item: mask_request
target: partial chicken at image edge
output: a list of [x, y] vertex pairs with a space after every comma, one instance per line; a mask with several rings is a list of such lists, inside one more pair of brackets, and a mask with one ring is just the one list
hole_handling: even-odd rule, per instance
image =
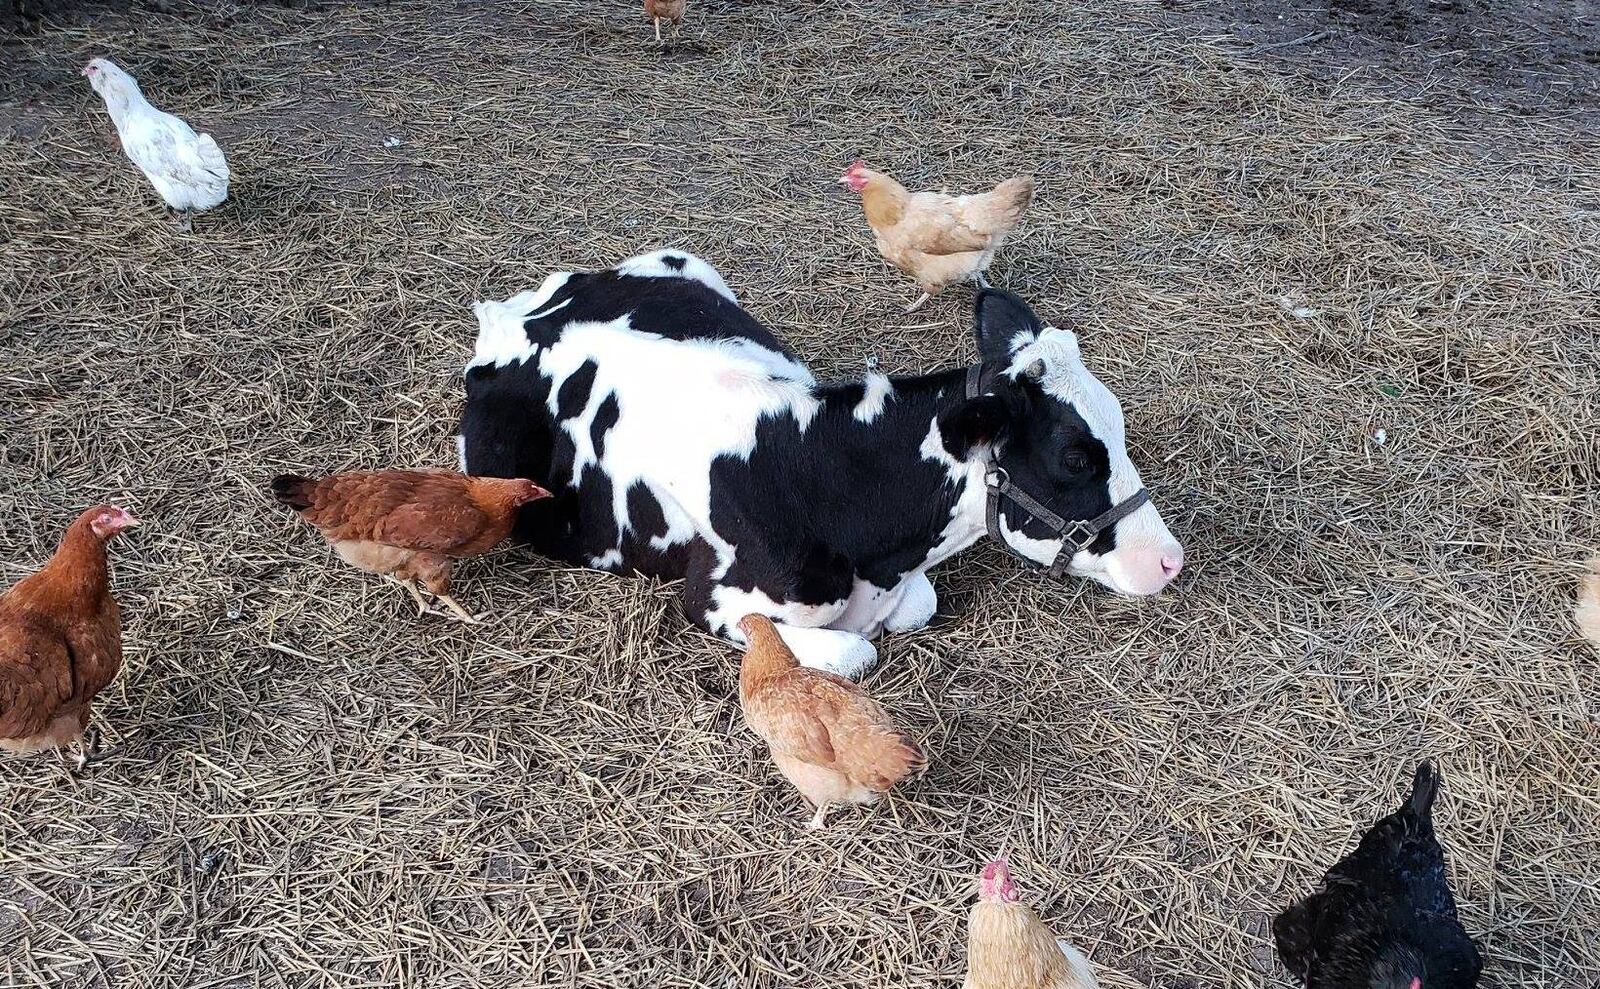
[[114, 752], [97, 750], [97, 731], [89, 727], [93, 699], [119, 674], [123, 663], [120, 610], [111, 590], [106, 544], [125, 530], [141, 525], [130, 512], [110, 504], [89, 508], [68, 527], [50, 561], [0, 595], [0, 751], [19, 756], [75, 748], [78, 771]]
[[1441, 776], [1430, 761], [1417, 766], [1408, 798], [1397, 811], [1379, 820], [1362, 836], [1356, 849], [1327, 870], [1318, 891], [1275, 917], [1272, 927], [1280, 958], [1291, 973], [1313, 989], [1470, 989], [1477, 984], [1482, 965], [1480, 953], [1458, 919], [1456, 902], [1448, 880], [1445, 854], [1435, 835], [1431, 812], [1441, 787]]
[[295, 510], [324, 536], [342, 559], [359, 569], [393, 578], [410, 592], [421, 615], [428, 610], [419, 583], [464, 622], [474, 624], [478, 619], [449, 594], [454, 560], [484, 555], [508, 537], [523, 505], [550, 496], [550, 492], [528, 479], [471, 476], [448, 470], [387, 470], [333, 474], [316, 479], [294, 474], [279, 475], [270, 486], [276, 501]]
[[921, 747], [897, 726], [887, 712], [857, 684], [830, 672], [802, 667], [766, 616], [746, 615], [737, 626], [751, 642], [740, 666], [740, 704], [748, 726], [767, 743], [776, 767], [816, 809], [808, 828], [822, 829], [829, 807], [835, 803], [874, 804], [895, 785], [927, 768], [927, 758]]
[[968, 921], [968, 967], [963, 989], [1098, 989], [1099, 983], [1087, 958], [1067, 941], [1055, 938], [1030, 906], [1020, 901], [1005, 858], [998, 858], [984, 865], [980, 877], [978, 902], [971, 908]]
[[1589, 643], [1596, 651], [1600, 651], [1600, 554], [1589, 559], [1586, 564], [1587, 572], [1580, 585], [1574, 612], [1574, 619], [1580, 631]]
[[209, 134], [197, 133], [186, 122], [149, 104], [136, 80], [109, 58], [95, 58], [81, 71], [102, 99], [115, 125], [124, 152], [144, 174], [170, 209], [177, 213], [182, 231], [191, 232], [193, 213], [214, 208], [227, 199], [230, 169], [220, 148]]

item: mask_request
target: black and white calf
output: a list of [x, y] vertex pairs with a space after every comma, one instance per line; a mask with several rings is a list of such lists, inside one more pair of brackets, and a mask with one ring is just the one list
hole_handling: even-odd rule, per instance
[[551, 274], [537, 290], [476, 306], [480, 335], [465, 374], [467, 401], [459, 440], [464, 471], [536, 479], [556, 496], [526, 506], [516, 533], [545, 555], [606, 570], [683, 578], [688, 616], [713, 632], [743, 643], [735, 624], [748, 612], [769, 615], [803, 663], [858, 678], [877, 658], [870, 640], [883, 632], [921, 628], [936, 611], [927, 570], [991, 532], [1010, 551], [1039, 565], [1091, 577], [1127, 595], [1153, 595], [1178, 574], [1183, 552], [1148, 499], [1126, 451], [1120, 403], [1083, 365], [1073, 332], [1043, 326], [1025, 303], [1009, 293], [986, 289], [977, 298], [976, 331], [983, 364], [917, 376], [820, 385], [787, 347], [741, 308], [721, 276], [704, 261], [682, 252], [660, 250], [600, 272]]

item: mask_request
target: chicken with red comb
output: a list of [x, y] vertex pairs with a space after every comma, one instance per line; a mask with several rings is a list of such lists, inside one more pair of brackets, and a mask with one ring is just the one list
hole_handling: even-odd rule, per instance
[[969, 916], [968, 973], [963, 989], [1098, 989], [1099, 984], [1087, 959], [1067, 942], [1056, 940], [1031, 907], [1021, 902], [1006, 860], [1000, 857], [987, 863], [980, 874], [978, 903], [974, 905]]
[[86, 510], [68, 527], [53, 557], [39, 570], [21, 580], [0, 596], [0, 751], [20, 755], [76, 747], [79, 770], [95, 759], [92, 732], [86, 741], [93, 699], [119, 674], [123, 660], [119, 606], [111, 593], [106, 544], [124, 531], [140, 524], [129, 511], [108, 504]]
[[1035, 194], [1032, 176], [1014, 176], [984, 193], [955, 196], [934, 192], [911, 192], [894, 179], [857, 159], [837, 180], [861, 196], [862, 209], [883, 258], [917, 281], [923, 294], [905, 310], [911, 313], [951, 283], [969, 279], [985, 285], [984, 275], [998, 250], [1019, 225]]

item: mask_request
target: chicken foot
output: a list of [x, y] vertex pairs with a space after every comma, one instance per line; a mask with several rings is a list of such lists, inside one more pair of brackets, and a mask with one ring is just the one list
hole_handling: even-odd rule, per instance
[[73, 743], [75, 750], [73, 773], [82, 773], [87, 767], [104, 761], [122, 752], [124, 745], [120, 744], [107, 748], [100, 748], [100, 730], [92, 726], [87, 729], [84, 735]]
[[806, 826], [808, 830], [821, 830], [825, 825], [825, 818], [830, 805], [828, 802], [823, 802], [817, 805], [816, 810]]
[[467, 624], [478, 624], [478, 619], [450, 595], [446, 593], [436, 593], [435, 597], [453, 611], [460, 620]]

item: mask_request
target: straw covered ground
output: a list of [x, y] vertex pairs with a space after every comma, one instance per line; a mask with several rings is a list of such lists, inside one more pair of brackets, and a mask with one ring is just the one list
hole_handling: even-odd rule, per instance
[[[75, 6], [0, 42], [0, 576], [9, 584], [43, 560], [69, 517], [97, 500], [123, 499], [149, 522], [114, 551], [128, 662], [97, 716], [118, 756], [76, 778], [52, 760], [0, 764], [0, 979], [13, 986], [959, 986], [976, 866], [1003, 849], [1045, 919], [1098, 960], [1109, 987], [1282, 987], [1265, 922], [1394, 804], [1418, 757], [1437, 757], [1447, 777], [1440, 818], [1464, 912], [1498, 986], [1561, 989], [1600, 983], [1600, 673], [1568, 617], [1580, 560], [1597, 549], [1600, 146], [1562, 107], [1498, 115], [1493, 88], [1426, 89], [1427, 100], [1294, 65], [1216, 27], [1215, 12], [1075, 0], [831, 5], [693, 2], [681, 45], [661, 49], [631, 3]], [[737, 712], [734, 651], [689, 627], [669, 586], [568, 569], [513, 549], [463, 568], [457, 595], [495, 616], [477, 629], [413, 612], [403, 592], [351, 571], [263, 491], [275, 471], [450, 464], [475, 298], [509, 296], [557, 268], [602, 266], [656, 244], [699, 252], [825, 376], [949, 367], [972, 359], [965, 289], [904, 317], [911, 288], [878, 259], [856, 204], [831, 181], [858, 154], [920, 186], [972, 187], [1030, 170], [1042, 189], [1029, 226], [992, 274], [1081, 335], [1086, 356], [1128, 409], [1131, 450], [1190, 563], [1173, 592], [1144, 602], [1044, 580], [984, 545], [935, 571], [941, 614], [926, 631], [889, 637], [869, 686], [927, 742], [935, 763], [907, 792], [816, 835]], [[233, 200], [181, 236], [116, 146], [112, 125], [77, 69], [103, 53], [122, 61], [158, 103], [217, 135], [234, 164]]]

